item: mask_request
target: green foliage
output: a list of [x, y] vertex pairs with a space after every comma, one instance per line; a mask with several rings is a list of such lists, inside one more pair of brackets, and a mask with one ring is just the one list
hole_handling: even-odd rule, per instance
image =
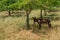
[[60, 0], [0, 0], [0, 11], [7, 10], [15, 10], [23, 8], [24, 10], [37, 9], [54, 9], [54, 7], [59, 7], [60, 5]]
[[13, 10], [17, 10], [21, 8], [23, 4], [24, 5], [27, 1], [28, 0], [17, 0], [16, 2], [8, 6], [9, 8], [9, 9]]
[[0, 11], [3, 10], [13, 10], [20, 9], [21, 6], [26, 3], [27, 0], [3, 0], [1, 1], [0, 2]]
[[60, 1], [60, 0], [38, 0], [40, 8], [43, 9], [48, 9], [51, 10], [56, 8], [54, 7], [59, 7]]

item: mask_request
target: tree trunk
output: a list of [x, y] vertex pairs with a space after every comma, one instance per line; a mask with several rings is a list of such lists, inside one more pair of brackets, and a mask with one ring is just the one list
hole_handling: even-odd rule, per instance
[[29, 20], [29, 13], [30, 12], [26, 11], [27, 19], [26, 18], [27, 25], [27, 29], [30, 29]]
[[44, 8], [44, 16], [48, 15], [46, 14], [46, 10]]
[[42, 10], [41, 8], [40, 17], [41, 19], [42, 17]]
[[[41, 20], [43, 18], [42, 15], [42, 10], [41, 8], [40, 16]], [[39, 23], [39, 29], [41, 29], [41, 23]]]

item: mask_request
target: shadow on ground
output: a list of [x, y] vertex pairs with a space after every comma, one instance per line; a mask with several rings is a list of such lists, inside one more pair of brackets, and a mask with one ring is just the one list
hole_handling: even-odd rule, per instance
[[23, 17], [20, 15], [13, 15], [9, 16], [5, 15], [6, 16], [0, 16], [0, 18], [4, 18], [11, 17]]

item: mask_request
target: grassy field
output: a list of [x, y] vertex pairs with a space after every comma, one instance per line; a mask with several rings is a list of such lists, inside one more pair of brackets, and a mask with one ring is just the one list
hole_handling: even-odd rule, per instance
[[[38, 19], [39, 15], [39, 12], [40, 14], [39, 10], [33, 10], [30, 15], [30, 26], [33, 28], [31, 30], [27, 30], [25, 29], [26, 27], [26, 14], [25, 14], [21, 16], [13, 14], [11, 15], [13, 16], [8, 16], [7, 12], [0, 12], [0, 40], [60, 40], [60, 20], [53, 20], [51, 21], [52, 25], [52, 28], [50, 29], [46, 26], [48, 25], [42, 25], [42, 29], [40, 30], [37, 29], [38, 25], [39, 24], [37, 24], [33, 26], [33, 22], [32, 17], [35, 17], [35, 15]], [[55, 13], [59, 15], [53, 17], [53, 18], [57, 18], [56, 17], [60, 19], [59, 16], [60, 18], [60, 12], [54, 12], [53, 15]], [[47, 15], [51, 15], [53, 13], [51, 12], [52, 13], [47, 13]], [[33, 31], [34, 31], [34, 32], [33, 33]]]

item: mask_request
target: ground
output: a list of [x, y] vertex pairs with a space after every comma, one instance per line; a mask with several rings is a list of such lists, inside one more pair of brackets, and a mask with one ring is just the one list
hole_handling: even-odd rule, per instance
[[[34, 27], [32, 29], [28, 30], [24, 29], [26, 28], [26, 21], [25, 23], [26, 19], [26, 15], [24, 16], [14, 15], [16, 16], [11, 15], [13, 16], [7, 16], [9, 15], [5, 12], [0, 12], [0, 40], [60, 40], [60, 20], [55, 20], [50, 22], [52, 23], [52, 28], [50, 29], [46, 26], [42, 25], [42, 29], [40, 30], [37, 29], [37, 24], [35, 29], [35, 26], [33, 26], [33, 22], [32, 17], [35, 17], [33, 16], [39, 17], [39, 13], [41, 13], [39, 11], [41, 10], [35, 10], [31, 12], [30, 17], [30, 23], [31, 27]], [[60, 12], [56, 12], [59, 16], [60, 14], [59, 15]], [[38, 14], [37, 15], [37, 13], [38, 13]]]

